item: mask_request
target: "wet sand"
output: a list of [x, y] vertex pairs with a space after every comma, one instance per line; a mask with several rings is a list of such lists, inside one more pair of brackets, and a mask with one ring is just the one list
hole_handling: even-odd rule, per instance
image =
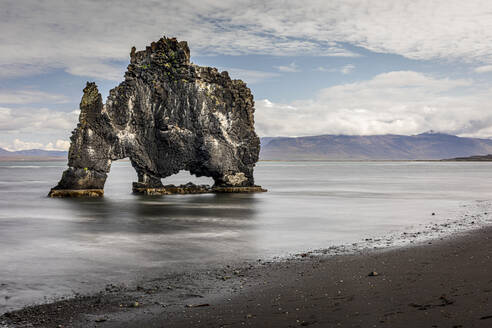
[[40, 326], [45, 327], [287, 327], [492, 327], [492, 228], [483, 228], [442, 239], [424, 242], [414, 246], [379, 250], [367, 250], [354, 254], [329, 256], [304, 254], [285, 261], [266, 263], [258, 262], [184, 275], [163, 277], [134, 287], [110, 286], [99, 294], [23, 309], [0, 317], [0, 323], [8, 327]]

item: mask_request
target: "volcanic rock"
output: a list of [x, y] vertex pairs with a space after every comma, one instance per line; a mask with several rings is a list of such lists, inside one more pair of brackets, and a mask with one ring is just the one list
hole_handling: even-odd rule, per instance
[[[260, 142], [254, 128], [254, 101], [250, 90], [242, 80], [231, 80], [227, 72], [220, 72], [215, 68], [197, 66], [190, 62], [190, 52], [186, 41], [179, 42], [174, 38], [164, 37], [139, 52], [133, 47], [130, 54], [130, 62], [123, 82], [111, 91], [105, 105], [95, 83], [87, 82], [80, 105], [79, 122], [71, 137], [71, 144], [68, 156], [68, 169], [64, 172], [58, 185], [51, 190], [50, 197], [75, 196], [100, 196], [113, 161], [128, 157], [138, 176], [138, 182], [134, 183], [134, 192], [145, 193], [149, 190], [163, 190], [161, 179], [185, 170], [197, 176], [205, 176], [214, 178], [214, 192], [265, 191], [254, 184], [253, 170], [260, 151]], [[204, 192], [212, 192], [206, 188], [201, 188]], [[193, 187], [196, 193], [200, 188]]]

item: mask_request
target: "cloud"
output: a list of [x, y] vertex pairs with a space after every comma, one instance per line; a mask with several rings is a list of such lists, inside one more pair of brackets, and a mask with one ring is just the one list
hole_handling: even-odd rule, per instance
[[16, 108], [0, 107], [0, 147], [10, 150], [39, 149], [50, 150], [66, 150], [69, 146], [68, 136], [78, 122], [79, 110], [69, 112], [57, 111], [46, 108]]
[[18, 139], [15, 139], [12, 147], [7, 147], [8, 150], [19, 150], [36, 149], [40, 149], [44, 146], [42, 143], [36, 142], [25, 142]]
[[[397, 54], [411, 59], [448, 61], [473, 64], [476, 73], [487, 73], [492, 65], [492, 2], [445, 0], [438, 1], [410, 0], [389, 1], [319, 0], [304, 2], [292, 0], [245, 0], [231, 1], [205, 0], [198, 2], [190, 0], [174, 1], [60, 1], [56, 0], [34, 1], [3, 0], [0, 15], [0, 78], [5, 79], [44, 73], [51, 69], [61, 69], [71, 74], [115, 81], [120, 80], [128, 57], [131, 45], [141, 49], [164, 34], [189, 41], [192, 56], [207, 55], [338, 56], [350, 58], [360, 56], [358, 46], [375, 52]], [[485, 85], [469, 86], [474, 81], [449, 79], [412, 72], [391, 72], [379, 75], [370, 80], [336, 86], [320, 91], [315, 99], [296, 101], [286, 104], [258, 101], [258, 129], [265, 135], [294, 135], [324, 133], [412, 133], [428, 129], [487, 136], [492, 134], [488, 116], [491, 91]], [[0, 91], [0, 133], [57, 133], [71, 130], [76, 124], [76, 113], [57, 112], [49, 109], [9, 108], [10, 104], [26, 104], [41, 100], [55, 103], [64, 102], [63, 96], [36, 93], [24, 90], [16, 92]], [[277, 73], [231, 68], [230, 75], [254, 83], [277, 77]], [[300, 70], [295, 63], [276, 67], [281, 73]], [[356, 68], [347, 65], [335, 69], [341, 74], [350, 74]], [[42, 141], [44, 146], [53, 141], [58, 137]]]
[[55, 104], [66, 103], [70, 100], [66, 96], [57, 94], [53, 94], [40, 91], [32, 90], [0, 90], [0, 104], [19, 104], [42, 103], [50, 103]]
[[59, 139], [54, 142], [55, 143], [50, 142], [43, 148], [41, 149], [50, 150], [62, 150], [66, 151], [69, 149], [70, 145], [70, 141], [66, 140], [61, 140]]
[[483, 73], [492, 72], [492, 65], [484, 65], [482, 66], [477, 67], [473, 70], [477, 73]]
[[[398, 134], [415, 134], [430, 130], [461, 135], [487, 137], [492, 136], [492, 113], [486, 105], [492, 103], [492, 89], [489, 85], [477, 89], [470, 80], [440, 78], [417, 72], [407, 71], [395, 71], [377, 75], [370, 80], [338, 85], [321, 90], [315, 99], [294, 101], [287, 104], [274, 103], [268, 100], [260, 100], [256, 102], [255, 120], [258, 132], [262, 136], [296, 136], [326, 134], [368, 135], [393, 133]], [[457, 89], [466, 94], [461, 96]]]
[[222, 70], [228, 71], [229, 74], [232, 79], [241, 79], [245, 82], [249, 84], [253, 84], [257, 83], [262, 82], [268, 79], [280, 76], [280, 74], [272, 72], [259, 71], [255, 70], [250, 70], [234, 68], [223, 68]]
[[315, 70], [317, 71], [324, 72], [338, 72], [345, 75], [352, 73], [355, 68], [355, 65], [351, 64], [347, 64], [339, 68], [333, 68], [321, 66], [316, 68]]
[[45, 72], [50, 68], [44, 66], [28, 64], [18, 63], [10, 63], [8, 64], [0, 64], [0, 78], [15, 78], [24, 76], [29, 75], [35, 75], [40, 74]]
[[296, 72], [300, 72], [300, 70], [297, 64], [293, 62], [288, 65], [284, 66], [275, 66], [274, 68], [278, 69], [281, 72], [287, 72], [291, 73]]
[[87, 74], [99, 78], [117, 79], [121, 71], [107, 63], [114, 60], [126, 62], [131, 45], [141, 49], [164, 34], [189, 41], [193, 55], [218, 54], [236, 55], [245, 54], [328, 56], [358, 56], [346, 44], [362, 47], [375, 52], [398, 54], [413, 59], [437, 59], [492, 64], [492, 2], [450, 0], [434, 1], [417, 0], [383, 1], [376, 2], [348, 0], [328, 1], [314, 0], [309, 2], [274, 0], [266, 2], [255, 0], [226, 1], [205, 0], [198, 3], [192, 0], [174, 1], [88, 1], [78, 2], [47, 0], [42, 2], [30, 1], [3, 0], [0, 15], [1, 42], [0, 63], [0, 76], [4, 77], [38, 73], [48, 68], [62, 68], [73, 74]]
[[36, 142], [24, 141], [15, 138], [12, 143], [0, 143], [0, 147], [7, 150], [11, 151], [15, 151], [35, 149], [49, 150], [64, 151], [68, 150], [69, 146], [70, 146], [70, 142], [66, 140], [61, 140], [59, 139], [54, 142], [50, 142], [46, 144], [40, 142]]
[[335, 72], [339, 71], [339, 70], [335, 68], [331, 68], [323, 66], [320, 66], [315, 69], [316, 71], [325, 72]]
[[343, 66], [340, 71], [342, 74], [346, 75], [352, 73], [352, 72], [355, 68], [355, 66], [351, 64], [350, 64]]
[[124, 78], [125, 66], [118, 66], [105, 63], [94, 60], [86, 60], [72, 63], [67, 67], [65, 71], [70, 74], [80, 76], [84, 76], [114, 81], [120, 81]]
[[46, 108], [37, 109], [29, 108], [14, 108], [0, 107], [0, 132], [37, 134], [42, 133], [49, 133], [63, 131], [69, 131], [75, 127], [78, 120], [79, 111], [66, 112], [50, 110]]
[[25, 2], [13, 0], [4, 0], [0, 14], [0, 22], [2, 51], [0, 53], [0, 66], [9, 68], [3, 77], [24, 75], [54, 68], [61, 68], [72, 74], [85, 75], [113, 80], [120, 75], [120, 70], [106, 63], [113, 61], [127, 61], [131, 45], [141, 49], [164, 34], [189, 41], [193, 55], [220, 54], [232, 55], [251, 54], [295, 55], [299, 53], [328, 56], [358, 56], [336, 42], [320, 40], [303, 39], [292, 36], [277, 35], [279, 17], [275, 17], [269, 22], [261, 21], [269, 16], [262, 12], [264, 6], [259, 2], [251, 2], [243, 1], [231, 3], [214, 0], [205, 0], [199, 4], [191, 0], [185, 0], [179, 3], [172, 1], [152, 1], [124, 2], [113, 0], [104, 1], [64, 2], [56, 0], [49, 0], [41, 2]]

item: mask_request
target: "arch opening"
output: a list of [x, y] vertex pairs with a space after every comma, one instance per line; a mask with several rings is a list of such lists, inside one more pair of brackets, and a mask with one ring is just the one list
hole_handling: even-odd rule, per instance
[[206, 176], [198, 177], [190, 173], [189, 171], [185, 170], [181, 170], [177, 173], [162, 179], [161, 180], [164, 186], [169, 185], [173, 185], [177, 186], [189, 184], [190, 183], [196, 185], [205, 185], [212, 186], [214, 183], [214, 179], [210, 177], [204, 177]]
[[135, 194], [152, 195], [181, 194], [196, 194], [209, 193], [214, 191], [214, 179], [209, 177], [198, 177], [185, 170], [182, 170], [177, 173], [164, 178], [153, 178], [155, 187], [150, 188], [144, 183], [140, 182], [142, 176], [139, 176], [139, 182], [133, 182], [133, 191]]
[[106, 181], [104, 186], [105, 194], [109, 195], [124, 194], [128, 194], [131, 189], [132, 181], [136, 181], [138, 176], [128, 157], [118, 160], [113, 160], [111, 164], [110, 172], [107, 173]]

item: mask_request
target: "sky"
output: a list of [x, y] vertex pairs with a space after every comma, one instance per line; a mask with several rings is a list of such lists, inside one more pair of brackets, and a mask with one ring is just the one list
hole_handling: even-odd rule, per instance
[[0, 147], [11, 150], [34, 149], [68, 150], [70, 134], [77, 124], [79, 103], [86, 81], [96, 81], [105, 100], [110, 90], [122, 81], [132, 45], [141, 49], [165, 35], [189, 42], [192, 63], [228, 71], [232, 77], [245, 80], [255, 96], [255, 119], [257, 133], [261, 136], [301, 136], [327, 134], [369, 135], [376, 134], [419, 134], [430, 130], [462, 136], [492, 138], [492, 5], [491, 1], [347, 0], [318, 1], [278, 0], [265, 1], [185, 0], [132, 1], [0, 0]]

